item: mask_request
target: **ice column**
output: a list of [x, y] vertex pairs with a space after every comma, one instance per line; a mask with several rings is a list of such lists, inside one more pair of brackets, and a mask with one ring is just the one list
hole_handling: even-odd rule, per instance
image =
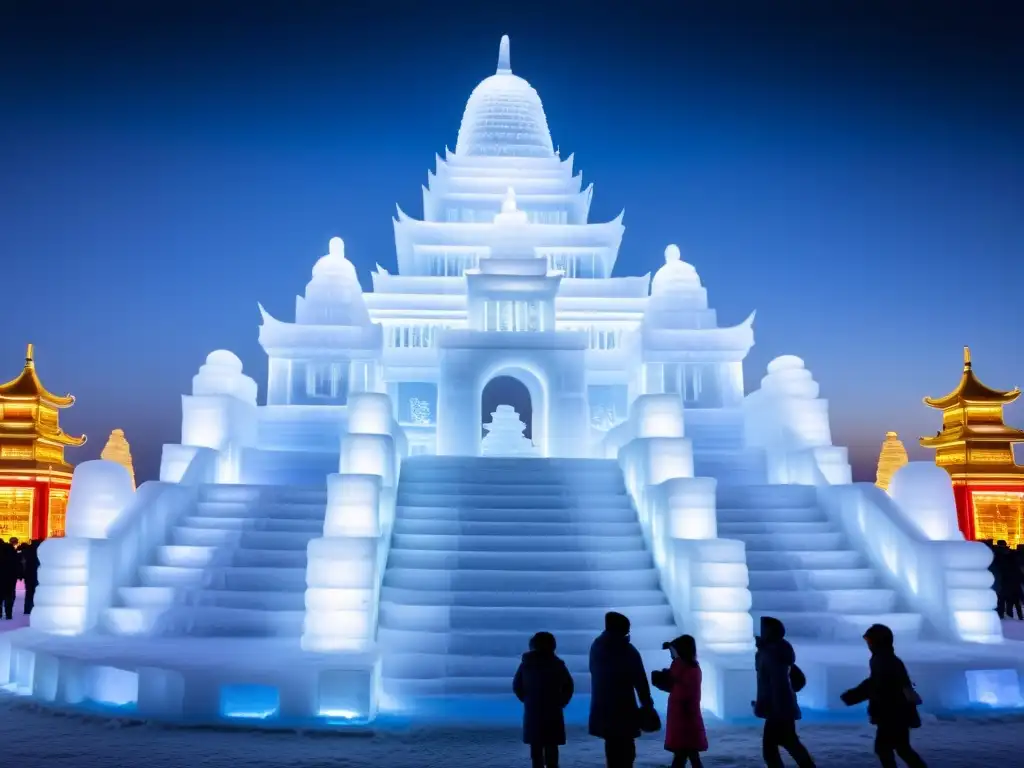
[[764, 448], [766, 455], [770, 483], [815, 484], [821, 475], [830, 483], [851, 483], [851, 474], [845, 448], [832, 446], [827, 400], [818, 397], [820, 388], [799, 357], [784, 354], [768, 363], [767, 374], [762, 380], [760, 389], [748, 395], [744, 401], [745, 438], [748, 446]]

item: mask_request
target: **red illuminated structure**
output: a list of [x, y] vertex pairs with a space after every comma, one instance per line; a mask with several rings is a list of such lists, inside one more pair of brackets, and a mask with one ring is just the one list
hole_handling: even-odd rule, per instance
[[73, 468], [65, 461], [64, 448], [82, 446], [86, 441], [85, 436], [73, 437], [64, 433], [59, 424], [59, 410], [70, 407], [75, 401], [71, 395], [60, 396], [51, 393], [43, 386], [36, 372], [32, 347], [29, 343], [24, 367], [20, 375], [5, 384], [0, 384], [0, 537], [6, 540], [14, 536], [23, 541], [64, 535], [67, 505]]
[[961, 531], [968, 540], [1004, 540], [1012, 547], [1024, 542], [1024, 467], [1015, 462], [1013, 445], [1024, 441], [1024, 432], [1004, 424], [1003, 407], [1020, 397], [1020, 390], [1002, 391], [991, 389], [980, 382], [973, 371], [969, 348], [965, 347], [963, 373], [957, 389], [942, 398], [924, 398], [924, 404], [943, 411], [942, 429], [934, 436], [920, 438], [920, 445], [936, 450], [935, 462], [951, 475]]

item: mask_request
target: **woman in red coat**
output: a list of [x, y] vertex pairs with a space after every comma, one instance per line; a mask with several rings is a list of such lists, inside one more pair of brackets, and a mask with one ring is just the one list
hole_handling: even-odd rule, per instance
[[672, 655], [671, 667], [663, 678], [669, 693], [666, 732], [665, 749], [673, 753], [672, 768], [685, 768], [688, 762], [695, 768], [702, 768], [700, 753], [709, 749], [701, 709], [701, 694], [702, 674], [697, 657], [695, 639], [689, 635], [682, 635], [664, 646]]

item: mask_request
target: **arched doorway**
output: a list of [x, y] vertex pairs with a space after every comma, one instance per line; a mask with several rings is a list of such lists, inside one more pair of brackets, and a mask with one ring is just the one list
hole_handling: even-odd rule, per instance
[[523, 434], [528, 439], [533, 440], [533, 410], [532, 401], [529, 390], [525, 384], [516, 377], [508, 375], [499, 375], [488, 381], [481, 391], [481, 440], [484, 436], [483, 424], [489, 422], [498, 405], [511, 405], [518, 414], [520, 419], [526, 426]]

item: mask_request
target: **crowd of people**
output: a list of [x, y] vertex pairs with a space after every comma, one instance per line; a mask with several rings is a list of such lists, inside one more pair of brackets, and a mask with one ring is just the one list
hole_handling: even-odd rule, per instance
[[38, 542], [19, 543], [18, 538], [12, 538], [6, 542], [0, 539], [0, 620], [13, 620], [18, 581], [23, 581], [25, 588], [24, 613], [29, 616], [33, 608], [35, 592], [38, 585], [39, 560], [38, 555]]
[[[605, 629], [592, 644], [590, 654], [591, 693], [589, 734], [604, 741], [607, 768], [632, 768], [636, 758], [635, 742], [642, 734], [660, 731], [662, 726], [652, 700], [651, 685], [669, 694], [665, 729], [665, 749], [673, 755], [672, 768], [702, 767], [701, 754], [709, 749], [701, 708], [701, 671], [694, 637], [685, 634], [663, 644], [672, 659], [667, 669], [652, 671], [649, 682], [640, 654], [631, 643], [629, 618], [612, 611], [605, 616]], [[876, 728], [874, 750], [883, 768], [895, 768], [897, 755], [911, 768], [924, 768], [926, 764], [910, 745], [910, 732], [921, 725], [917, 707], [922, 703], [901, 659], [895, 654], [893, 632], [887, 627], [876, 623], [863, 635], [871, 654], [868, 678], [840, 696], [848, 707], [866, 701], [869, 719]], [[807, 683], [791, 645], [785, 638], [785, 627], [780, 620], [764, 616], [756, 642], [756, 698], [751, 703], [754, 715], [763, 720], [763, 759], [767, 768], [783, 767], [781, 752], [784, 748], [801, 768], [813, 768], [815, 762], [796, 732], [801, 713], [796, 694]], [[513, 692], [524, 705], [523, 740], [529, 746], [533, 768], [558, 768], [559, 748], [567, 742], [563, 711], [574, 695], [574, 681], [565, 663], [556, 655], [557, 639], [549, 632], [536, 633], [513, 680]]]
[[996, 592], [997, 604], [996, 609], [1000, 618], [1014, 618], [1015, 612], [1017, 620], [1024, 620], [1024, 607], [1021, 602], [1024, 598], [1024, 548], [1011, 549], [1006, 542], [1000, 539], [993, 548], [993, 559], [990, 569], [994, 576], [993, 588]]

